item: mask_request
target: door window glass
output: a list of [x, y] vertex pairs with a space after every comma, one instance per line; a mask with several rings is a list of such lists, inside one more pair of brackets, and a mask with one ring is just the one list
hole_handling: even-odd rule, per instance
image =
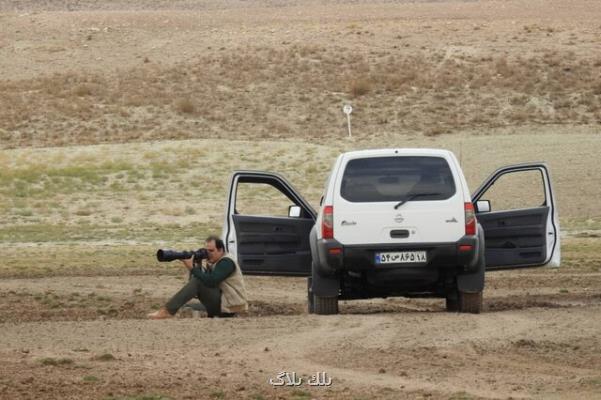
[[235, 209], [235, 213], [243, 215], [271, 216], [282, 217], [288, 217], [289, 206], [296, 205], [286, 195], [272, 185], [264, 183], [239, 183], [237, 187]]
[[480, 198], [480, 200], [489, 200], [491, 207], [491, 211], [506, 211], [520, 209], [526, 209], [540, 207], [546, 205], [543, 177], [540, 170], [528, 170], [508, 173], [500, 176], [494, 183]]

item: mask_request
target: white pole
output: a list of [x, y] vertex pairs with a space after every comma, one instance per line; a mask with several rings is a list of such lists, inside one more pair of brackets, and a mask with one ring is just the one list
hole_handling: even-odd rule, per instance
[[351, 121], [350, 114], [347, 114], [348, 131], [348, 135], [350, 139], [352, 137], [351, 128]]
[[347, 115], [348, 135], [350, 139], [352, 137], [351, 128], [351, 119], [350, 114], [351, 114], [353, 109], [351, 105], [349, 104], [343, 106], [343, 112]]

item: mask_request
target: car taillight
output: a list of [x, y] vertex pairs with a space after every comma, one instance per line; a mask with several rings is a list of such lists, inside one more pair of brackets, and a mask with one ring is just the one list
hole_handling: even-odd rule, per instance
[[333, 234], [333, 206], [324, 206], [322, 221], [322, 239], [333, 239], [334, 235]]
[[465, 234], [470, 236], [476, 235], [476, 217], [474, 207], [471, 202], [464, 203], [465, 217]]

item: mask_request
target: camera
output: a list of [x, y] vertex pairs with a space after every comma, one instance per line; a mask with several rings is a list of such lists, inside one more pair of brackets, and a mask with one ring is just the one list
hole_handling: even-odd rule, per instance
[[156, 254], [157, 260], [160, 262], [169, 262], [175, 260], [181, 260], [188, 259], [194, 257], [194, 262], [199, 262], [200, 260], [208, 258], [208, 254], [205, 248], [201, 248], [195, 251], [179, 251], [163, 249], [159, 249]]

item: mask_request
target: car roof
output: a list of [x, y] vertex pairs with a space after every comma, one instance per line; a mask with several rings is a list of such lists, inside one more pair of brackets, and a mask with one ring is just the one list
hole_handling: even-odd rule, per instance
[[449, 150], [442, 149], [422, 148], [387, 148], [385, 149], [376, 149], [352, 151], [343, 153], [343, 157], [348, 158], [361, 158], [370, 157], [393, 156], [431, 156], [446, 157], [452, 154]]

